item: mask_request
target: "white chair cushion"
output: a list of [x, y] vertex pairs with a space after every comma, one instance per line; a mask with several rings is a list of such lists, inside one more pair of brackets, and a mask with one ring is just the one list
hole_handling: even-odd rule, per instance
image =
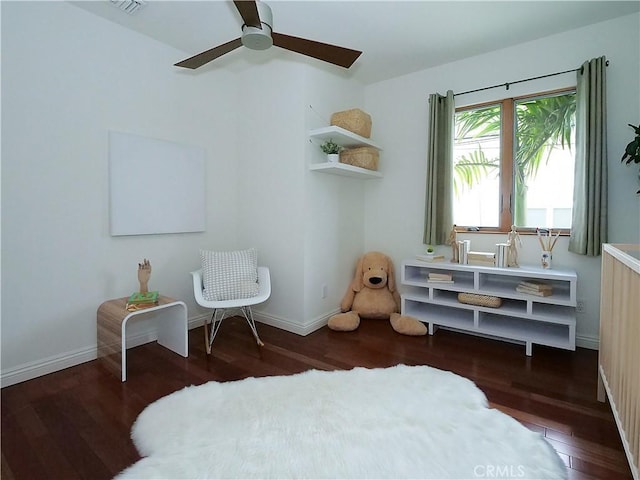
[[257, 295], [259, 291], [257, 268], [257, 251], [253, 248], [247, 250], [220, 252], [200, 250], [202, 264], [203, 278], [203, 297], [209, 301], [219, 301], [232, 300], [253, 297]]

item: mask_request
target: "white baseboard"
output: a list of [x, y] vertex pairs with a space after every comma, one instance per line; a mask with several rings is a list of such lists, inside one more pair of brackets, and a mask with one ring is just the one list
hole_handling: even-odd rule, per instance
[[256, 321], [293, 333], [303, 336], [305, 336], [325, 326], [331, 316], [339, 312], [339, 310], [335, 310], [318, 316], [307, 323], [303, 325], [296, 323], [284, 318], [264, 313], [265, 312], [254, 311], [254, 317]]
[[[255, 310], [253, 310], [253, 314], [255, 321], [261, 323], [272, 326], [276, 328], [300, 335], [305, 336], [321, 328], [326, 325], [329, 318], [336, 313], [339, 313], [339, 310], [334, 311], [323, 314], [313, 319], [307, 324], [301, 325], [285, 318]], [[209, 320], [211, 315], [205, 313], [189, 320], [189, 329], [199, 327], [203, 325], [205, 319]]]
[[[29, 380], [90, 361], [97, 359], [97, 345], [91, 346], [53, 356], [4, 370], [0, 374], [0, 388], [2, 388]], [[157, 334], [154, 329], [127, 336], [127, 348], [132, 348], [157, 340]], [[189, 329], [202, 326], [204, 318], [208, 318], [208, 315], [204, 314], [189, 319], [188, 324]]]
[[209, 320], [212, 314], [206, 313], [193, 317], [189, 318], [188, 323], [188, 329], [191, 330], [191, 329], [203, 326], [205, 319]]
[[2, 388], [29, 380], [90, 361], [97, 359], [97, 349], [95, 345], [83, 348], [31, 362], [30, 362], [11, 368], [2, 371], [0, 375], [0, 387]]
[[[29, 380], [90, 361], [97, 359], [97, 346], [93, 345], [46, 358], [0, 371], [0, 388], [2, 388]], [[303, 325], [294, 322], [285, 318], [257, 311], [253, 312], [256, 321], [299, 335], [305, 336], [325, 326], [332, 315], [339, 313], [337, 309], [320, 315]], [[148, 343], [157, 339], [156, 331], [151, 330], [127, 338], [127, 349]], [[576, 346], [595, 350], [599, 349], [599, 337], [583, 335], [576, 337]], [[188, 328], [192, 329], [202, 326], [205, 319], [209, 318], [209, 314], [205, 313], [188, 319]]]
[[599, 350], [599, 336], [581, 335], [576, 335], [576, 346], [593, 350]]
[[[43, 359], [27, 363], [14, 367], [2, 370], [0, 374], [0, 388], [6, 387], [91, 361], [97, 359], [97, 346], [94, 345], [66, 352]], [[302, 326], [283, 318], [255, 311], [254, 316], [257, 321], [294, 333], [304, 336], [324, 326], [332, 313], [318, 317], [308, 324]], [[157, 334], [154, 329], [127, 336], [127, 348], [133, 348], [157, 340]], [[189, 318], [187, 328], [192, 329], [202, 326], [205, 319], [209, 319], [210, 314], [206, 313]]]

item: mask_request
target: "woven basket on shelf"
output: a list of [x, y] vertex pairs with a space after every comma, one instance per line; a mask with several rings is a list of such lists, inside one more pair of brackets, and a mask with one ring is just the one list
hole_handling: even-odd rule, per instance
[[373, 170], [378, 170], [379, 154], [377, 149], [370, 147], [359, 147], [357, 148], [347, 149], [340, 151], [340, 162], [362, 168]]
[[366, 138], [369, 138], [371, 134], [371, 118], [369, 114], [359, 109], [352, 109], [334, 113], [331, 117], [330, 125], [338, 126]]
[[502, 298], [486, 295], [467, 293], [458, 293], [458, 302], [472, 305], [489, 307], [496, 308], [500, 307], [502, 303]]

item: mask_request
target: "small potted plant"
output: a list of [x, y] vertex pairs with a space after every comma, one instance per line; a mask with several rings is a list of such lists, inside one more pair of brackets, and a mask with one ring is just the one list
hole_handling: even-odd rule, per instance
[[321, 145], [321, 148], [324, 153], [327, 154], [327, 160], [330, 162], [339, 162], [339, 152], [341, 151], [342, 147], [337, 144], [331, 139]]
[[[633, 162], [636, 164], [640, 164], [640, 123], [637, 127], [630, 124], [628, 125], [635, 130], [635, 134], [636, 136], [634, 140], [628, 144], [622, 157], [621, 161], [626, 163], [627, 165]], [[640, 190], [638, 190], [637, 194], [640, 194]]]

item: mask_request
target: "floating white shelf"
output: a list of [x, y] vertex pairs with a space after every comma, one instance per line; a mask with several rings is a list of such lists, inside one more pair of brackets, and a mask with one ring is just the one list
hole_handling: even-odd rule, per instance
[[346, 148], [352, 148], [362, 146], [367, 146], [382, 150], [382, 148], [367, 138], [361, 136], [337, 126], [329, 126], [311, 130], [308, 135], [323, 142], [330, 140]]
[[[310, 138], [323, 142], [330, 140], [343, 147], [348, 148], [352, 148], [365, 146], [374, 148], [378, 150], [383, 150], [369, 139], [363, 137], [338, 126], [329, 126], [312, 130], [308, 133]], [[354, 178], [367, 179], [377, 179], [382, 178], [382, 174], [377, 171], [362, 168], [347, 164], [341, 163], [326, 162], [324, 163], [314, 163], [309, 166], [310, 170], [315, 171]]]
[[311, 164], [309, 168], [313, 171], [316, 171], [355, 178], [366, 179], [371, 179], [382, 178], [382, 174], [380, 172], [366, 169], [346, 164], [340, 163], [327, 162], [325, 163], [321, 163]]

